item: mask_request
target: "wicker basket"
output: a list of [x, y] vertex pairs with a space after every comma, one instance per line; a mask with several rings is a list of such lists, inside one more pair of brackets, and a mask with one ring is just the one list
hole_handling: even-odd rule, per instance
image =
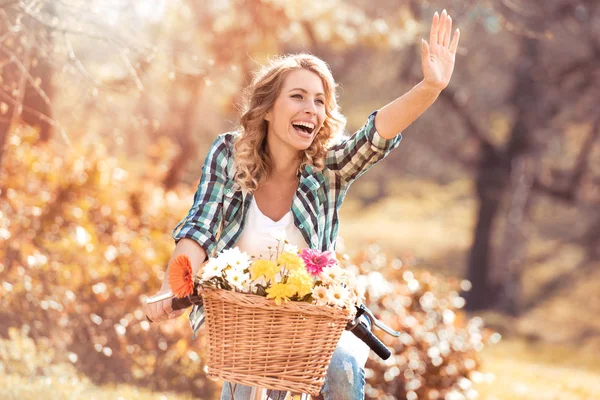
[[239, 384], [318, 395], [324, 382], [327, 368], [343, 331], [351, 316], [350, 310], [344, 310], [332, 307], [318, 306], [303, 302], [288, 301], [277, 306], [273, 300], [255, 295], [238, 293], [219, 289], [202, 289], [201, 293], [204, 301], [206, 321], [209, 333], [208, 340], [208, 376], [215, 377]]

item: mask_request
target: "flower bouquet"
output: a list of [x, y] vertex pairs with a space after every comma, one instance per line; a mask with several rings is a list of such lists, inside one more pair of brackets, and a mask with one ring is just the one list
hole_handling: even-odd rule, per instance
[[169, 283], [175, 296], [184, 297], [196, 292], [202, 295], [208, 331], [208, 375], [247, 385], [318, 395], [321, 388], [332, 354], [348, 321], [353, 317], [362, 297], [355, 286], [355, 279], [339, 265], [334, 252], [322, 252], [310, 249], [300, 249], [287, 243], [283, 233], [275, 235], [278, 244], [267, 259], [254, 259], [236, 247], [222, 252], [204, 264], [199, 276], [193, 276], [189, 258], [182, 254], [175, 259], [169, 271]]

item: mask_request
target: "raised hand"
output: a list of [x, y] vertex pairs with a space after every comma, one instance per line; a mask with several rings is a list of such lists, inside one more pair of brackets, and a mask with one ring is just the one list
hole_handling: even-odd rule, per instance
[[459, 29], [456, 29], [451, 41], [452, 31], [452, 19], [444, 9], [440, 17], [437, 12], [435, 12], [432, 23], [430, 34], [430, 43], [422, 39], [422, 67], [424, 76], [424, 80], [426, 84], [441, 91], [448, 85], [453, 72], [455, 61], [455, 56], [458, 45], [460, 34]]

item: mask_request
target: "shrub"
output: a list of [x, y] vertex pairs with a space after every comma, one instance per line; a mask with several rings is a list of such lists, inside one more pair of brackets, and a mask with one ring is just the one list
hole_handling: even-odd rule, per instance
[[392, 356], [385, 362], [371, 352], [366, 372], [367, 384], [365, 392], [367, 398], [378, 399], [438, 399], [455, 400], [477, 398], [477, 393], [472, 387], [471, 378], [477, 375], [481, 360], [479, 354], [489, 339], [498, 340], [500, 336], [483, 327], [483, 321], [478, 317], [468, 319], [462, 308], [466, 302], [459, 294], [458, 289], [469, 290], [469, 282], [435, 275], [427, 271], [408, 265], [415, 263], [411, 258], [404, 263], [399, 259], [390, 259], [381, 253], [377, 245], [371, 245], [358, 253], [353, 259], [346, 258], [346, 268], [353, 269], [366, 289], [365, 294], [366, 305], [387, 325], [401, 333], [400, 338], [395, 338], [374, 327], [373, 331], [392, 351]]
[[[169, 153], [169, 142], [156, 144], [161, 150], [153, 163], [159, 167], [137, 171], [135, 166], [107, 155], [103, 146], [96, 144], [84, 149], [59, 149], [55, 143], [38, 144], [36, 130], [23, 128], [9, 137], [0, 172], [0, 240], [7, 245], [0, 247], [0, 335], [6, 337], [10, 328], [24, 328], [36, 343], [47, 342], [56, 350], [53, 354], [55, 362], [71, 362], [97, 384], [128, 382], [159, 390], [178, 388], [208, 399], [216, 389], [216, 384], [203, 378], [204, 356], [203, 340], [191, 342], [185, 318], [173, 323], [150, 327], [141, 310], [140, 298], [157, 290], [173, 247], [170, 233], [176, 222], [187, 211], [192, 194], [184, 191], [165, 192], [160, 186], [161, 167]], [[0, 354], [6, 373], [19, 373], [16, 364]]]

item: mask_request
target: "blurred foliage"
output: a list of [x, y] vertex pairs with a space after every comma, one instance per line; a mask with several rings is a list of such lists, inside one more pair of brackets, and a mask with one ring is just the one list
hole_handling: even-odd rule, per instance
[[[36, 130], [22, 127], [9, 137], [7, 154], [0, 173], [0, 234], [5, 245], [0, 248], [1, 306], [0, 335], [10, 337], [10, 346], [0, 346], [0, 367], [3, 373], [29, 376], [50, 375], [53, 363], [70, 363], [97, 383], [116, 382], [132, 383], [157, 390], [187, 391], [206, 399], [215, 393], [218, 384], [203, 377], [205, 337], [193, 342], [185, 318], [155, 327], [146, 322], [139, 304], [141, 296], [153, 292], [158, 286], [173, 246], [168, 233], [185, 210], [192, 193], [181, 190], [166, 192], [156, 183], [170, 153], [170, 141], [162, 141], [160, 155], [154, 155], [155, 170], [132, 172], [127, 161], [107, 156], [102, 145], [98, 144], [75, 152], [62, 153], [50, 143], [37, 145]], [[465, 301], [457, 294], [457, 282], [438, 278], [428, 273], [412, 272], [398, 260], [388, 261], [378, 247], [370, 247], [349, 262], [348, 268], [356, 269], [365, 285], [367, 302], [385, 322], [403, 333], [400, 339], [383, 338], [396, 354], [387, 362], [372, 363], [369, 372], [369, 398], [380, 398], [384, 392], [398, 399], [411, 398], [411, 391], [420, 394], [436, 391], [442, 399], [448, 391], [468, 392], [465, 383], [479, 366], [478, 355], [488, 334], [481, 330], [481, 320], [468, 320], [460, 310]]]
[[[203, 348], [185, 339], [174, 325], [151, 328], [140, 308], [140, 296], [157, 289], [172, 248], [169, 233], [180, 215], [186, 211], [190, 192], [166, 193], [156, 182], [169, 151], [169, 140], [158, 143], [159, 148], [149, 150], [158, 168], [133, 173], [126, 171], [127, 162], [107, 156], [101, 143], [75, 152], [62, 153], [46, 145], [35, 145], [37, 131], [23, 127], [10, 136], [1, 172], [0, 231], [2, 242], [0, 249], [1, 307], [0, 335], [6, 336], [11, 326], [21, 328], [29, 337], [52, 351], [43, 359], [72, 363], [95, 382], [129, 382], [160, 390], [176, 385], [182, 390], [190, 390], [203, 397], [213, 393], [216, 384], [200, 378], [203, 364]], [[22, 372], [31, 375], [42, 374], [47, 365], [29, 365], [21, 362], [36, 358], [2, 352], [2, 364], [6, 373]]]
[[399, 338], [391, 337], [376, 328], [372, 329], [392, 351], [392, 356], [384, 362], [371, 352], [366, 372], [367, 384], [365, 395], [371, 399], [472, 399], [478, 397], [472, 382], [482, 382], [480, 353], [487, 343], [500, 341], [500, 335], [485, 328], [480, 317], [468, 318], [462, 309], [466, 303], [458, 291], [471, 289], [469, 282], [434, 274], [419, 267], [413, 257], [406, 257], [404, 261], [387, 257], [378, 245], [374, 244], [363, 249], [346, 262], [345, 268], [352, 270], [360, 277], [359, 282], [367, 288], [365, 293], [366, 303], [382, 322], [402, 334]]

